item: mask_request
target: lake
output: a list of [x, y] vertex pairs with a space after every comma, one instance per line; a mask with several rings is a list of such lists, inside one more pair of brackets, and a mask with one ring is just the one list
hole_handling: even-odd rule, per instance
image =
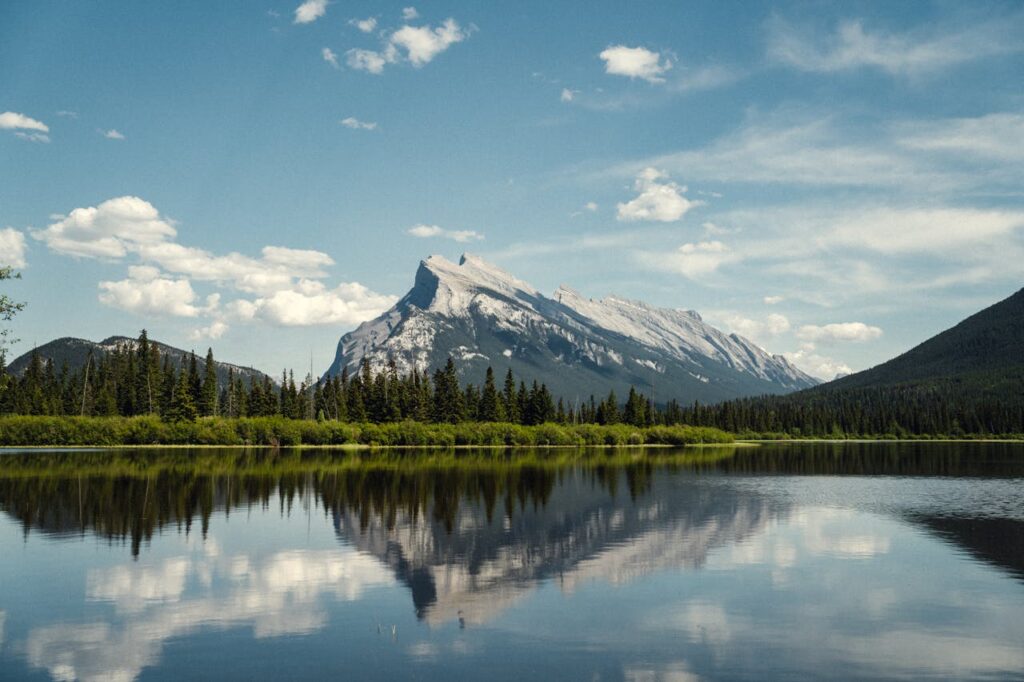
[[1024, 445], [985, 443], [818, 443], [682, 450], [407, 451], [369, 454], [318, 450], [7, 451], [0, 454], [0, 678], [70, 680], [316, 678], [667, 680], [730, 679], [1024, 679]]

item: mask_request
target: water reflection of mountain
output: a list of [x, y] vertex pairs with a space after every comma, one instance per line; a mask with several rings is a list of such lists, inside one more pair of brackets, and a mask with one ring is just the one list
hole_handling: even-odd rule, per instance
[[549, 578], [568, 590], [596, 578], [613, 584], [626, 582], [659, 570], [702, 566], [712, 548], [738, 543], [761, 528], [784, 509], [778, 503], [724, 486], [707, 486], [691, 478], [645, 468], [610, 472], [600, 479], [583, 469], [561, 472], [557, 484], [546, 490], [542, 503], [519, 505], [515, 512], [495, 517], [487, 501], [463, 504], [453, 519], [409, 516], [401, 512], [387, 519], [381, 515], [361, 516], [338, 506], [332, 511], [339, 538], [380, 559], [409, 587], [417, 614], [433, 623], [461, 615], [468, 622], [485, 622]]
[[910, 515], [909, 520], [921, 525], [939, 537], [958, 546], [983, 562], [1000, 567], [1018, 580], [1024, 581], [1024, 521], [1008, 518], [962, 518], [934, 516]]

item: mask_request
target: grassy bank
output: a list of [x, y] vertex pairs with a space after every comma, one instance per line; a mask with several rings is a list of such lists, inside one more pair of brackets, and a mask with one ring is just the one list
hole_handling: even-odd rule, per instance
[[499, 423], [472, 422], [457, 424], [432, 424], [416, 422], [377, 424], [359, 424], [330, 421], [294, 420], [276, 417], [231, 419], [221, 418], [204, 418], [194, 422], [166, 422], [156, 417], [78, 417], [10, 416], [0, 418], [0, 446], [108, 446], [141, 445], [286, 446], [312, 445], [413, 446], [558, 446], [684, 445], [733, 443], [732, 435], [714, 428], [683, 426], [657, 426], [641, 428], [624, 425], [566, 425], [550, 423], [533, 426]]

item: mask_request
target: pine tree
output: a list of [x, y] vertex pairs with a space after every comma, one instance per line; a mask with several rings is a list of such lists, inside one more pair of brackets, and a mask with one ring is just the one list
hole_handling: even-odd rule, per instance
[[484, 384], [479, 405], [478, 416], [478, 420], [486, 422], [497, 422], [505, 420], [503, 406], [495, 385], [494, 374], [492, 367], [488, 366], [486, 373]]
[[197, 413], [189, 376], [186, 372], [182, 370], [179, 374], [175, 384], [169, 408], [164, 418], [172, 422], [195, 421]]
[[200, 392], [200, 400], [197, 406], [201, 416], [218, 416], [218, 401], [219, 395], [217, 373], [212, 348], [208, 348], [205, 361], [204, 376]]

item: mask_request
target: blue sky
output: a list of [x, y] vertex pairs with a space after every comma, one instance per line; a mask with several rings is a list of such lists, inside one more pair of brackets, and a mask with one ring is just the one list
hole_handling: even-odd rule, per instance
[[594, 298], [613, 293], [663, 306], [689, 308], [824, 377], [877, 364], [1020, 288], [1024, 269], [1024, 8], [1018, 3], [486, 3], [381, 4], [289, 1], [212, 3], [28, 2], [0, 6], [0, 257], [24, 273], [9, 292], [30, 304], [16, 322], [14, 355], [63, 334], [95, 339], [149, 328], [152, 337], [274, 372], [283, 367], [327, 367], [340, 334], [383, 310], [408, 289], [420, 258], [475, 252], [547, 291], [564, 282]]

